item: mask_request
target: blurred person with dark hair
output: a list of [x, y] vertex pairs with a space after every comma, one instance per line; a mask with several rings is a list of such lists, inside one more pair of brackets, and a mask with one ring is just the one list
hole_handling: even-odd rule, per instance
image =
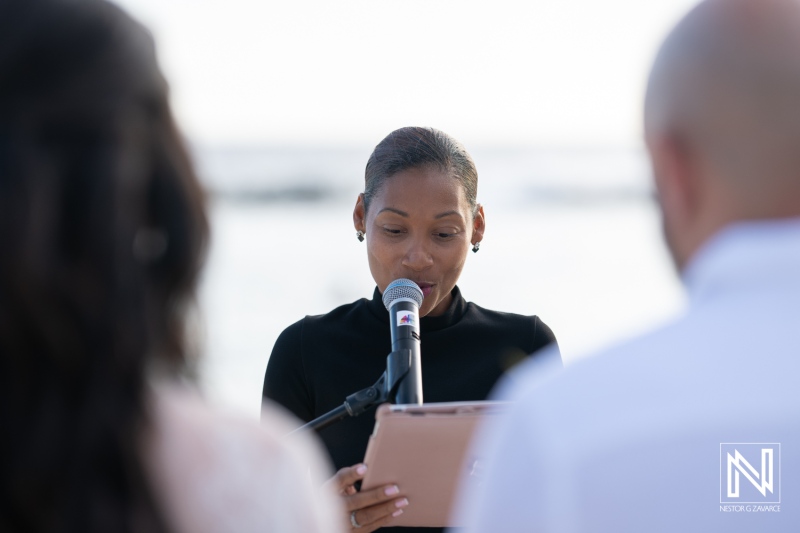
[[800, 77], [800, 3], [796, 0], [707, 0], [690, 12], [670, 34], [658, 55], [650, 77], [645, 106], [645, 139], [649, 150], [666, 241], [689, 294], [689, 309], [671, 324], [552, 375], [533, 366], [524, 367], [500, 397], [517, 401], [507, 419], [486, 431], [477, 453], [488, 454], [487, 479], [461, 503], [476, 532], [787, 532], [800, 529], [800, 489], [796, 477], [800, 469]]
[[[376, 146], [366, 165], [364, 193], [359, 195], [352, 217], [359, 241], [365, 241], [370, 270], [377, 286], [371, 300], [362, 299], [320, 316], [309, 316], [288, 327], [278, 338], [269, 361], [264, 384], [264, 397], [282, 404], [302, 420], [309, 421], [341, 405], [347, 396], [374, 384], [386, 368], [386, 357], [391, 351], [389, 316], [381, 295], [391, 282], [402, 277], [412, 280], [422, 289], [424, 297], [420, 310], [423, 397], [426, 402], [483, 401], [506, 370], [535, 351], [555, 343], [553, 332], [537, 317], [491, 311], [466, 301], [456, 285], [470, 250], [477, 252], [485, 233], [485, 210], [477, 201], [478, 172], [472, 159], [460, 142], [434, 128], [408, 127], [393, 131]], [[374, 407], [356, 418], [348, 418], [319, 432], [338, 471], [333, 481], [346, 503], [351, 528], [369, 532], [390, 524], [410, 503], [403, 493], [403, 487], [389, 486], [358, 492], [355, 487], [367, 471], [361, 462], [376, 420]], [[431, 531], [435, 528], [402, 528], [401, 532]]]
[[159, 72], [150, 35], [115, 6], [103, 0], [1, 0], [0, 5], [0, 428], [0, 530], [34, 532], [281, 532], [338, 531], [334, 499], [319, 491], [313, 477], [324, 478], [317, 450], [303, 439], [290, 445], [279, 438], [290, 425], [276, 414], [268, 414], [265, 427], [210, 412], [179, 379], [189, 365], [184, 316], [192, 304], [209, 237], [204, 198], [168, 106], [166, 83]]

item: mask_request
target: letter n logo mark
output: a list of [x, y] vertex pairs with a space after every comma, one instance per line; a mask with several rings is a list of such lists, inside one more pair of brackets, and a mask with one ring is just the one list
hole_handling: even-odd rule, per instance
[[733, 498], [739, 498], [740, 474], [744, 476], [765, 498], [766, 496], [766, 491], [773, 493], [773, 481], [774, 469], [773, 454], [774, 450], [770, 448], [761, 448], [761, 474], [742, 456], [738, 450], [734, 449], [734, 456], [727, 452], [727, 496]]
[[[780, 443], [722, 443], [720, 447], [721, 493], [721, 503], [737, 502], [744, 503], [779, 503], [780, 499], [779, 489], [780, 469]], [[776, 497], [776, 488], [778, 492]]]

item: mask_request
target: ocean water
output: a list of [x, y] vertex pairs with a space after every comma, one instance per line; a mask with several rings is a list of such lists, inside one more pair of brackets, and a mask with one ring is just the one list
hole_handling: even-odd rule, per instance
[[[557, 334], [565, 364], [571, 364], [604, 346], [643, 332], [680, 312], [685, 300], [662, 240], [658, 212], [652, 196], [646, 159], [641, 150], [616, 148], [532, 148], [494, 147], [472, 150], [479, 172], [479, 201], [486, 207], [487, 231], [479, 253], [470, 255], [459, 285], [466, 298], [490, 309], [539, 315]], [[200, 308], [205, 333], [199, 380], [211, 403], [257, 417], [263, 376], [272, 346], [282, 329], [306, 315], [320, 314], [363, 297], [371, 297], [374, 286], [367, 264], [365, 246], [356, 240], [351, 215], [355, 200], [363, 185], [363, 170], [371, 148], [253, 147], [195, 150], [200, 173], [211, 194], [212, 245], [201, 289]]]

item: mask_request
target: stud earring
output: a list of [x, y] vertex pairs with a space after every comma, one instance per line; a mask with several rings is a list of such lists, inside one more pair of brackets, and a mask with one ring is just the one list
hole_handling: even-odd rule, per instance
[[472, 250], [475, 254], [476, 253], [479, 251], [481, 242], [479, 241], [473, 245]]
[[358, 238], [359, 242], [363, 242], [365, 237], [365, 233], [364, 232], [359, 230], [359, 231], [356, 232], [357, 240]]

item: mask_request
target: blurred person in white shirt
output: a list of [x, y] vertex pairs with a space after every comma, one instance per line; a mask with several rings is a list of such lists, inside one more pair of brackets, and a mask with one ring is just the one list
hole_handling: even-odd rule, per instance
[[465, 489], [459, 512], [469, 518], [469, 532], [636, 532], [741, 531], [788, 532], [800, 529], [800, 230], [800, 3], [796, 0], [710, 0], [697, 5], [674, 29], [659, 52], [650, 77], [645, 107], [645, 132], [667, 243], [690, 297], [686, 313], [659, 329], [556, 372], [529, 363], [503, 385], [496, 397], [516, 401], [508, 417], [483, 431], [476, 448], [486, 457], [483, 482]]
[[212, 412], [181, 379], [191, 365], [184, 326], [186, 313], [192, 304], [208, 240], [205, 200], [170, 111], [166, 84], [158, 69], [151, 36], [114, 5], [103, 0], [1, 0], [0, 5], [0, 428], [0, 532], [297, 533], [343, 531], [334, 491], [320, 488], [329, 473], [318, 445], [304, 436], [286, 440], [289, 424], [268, 406], [262, 424]]

